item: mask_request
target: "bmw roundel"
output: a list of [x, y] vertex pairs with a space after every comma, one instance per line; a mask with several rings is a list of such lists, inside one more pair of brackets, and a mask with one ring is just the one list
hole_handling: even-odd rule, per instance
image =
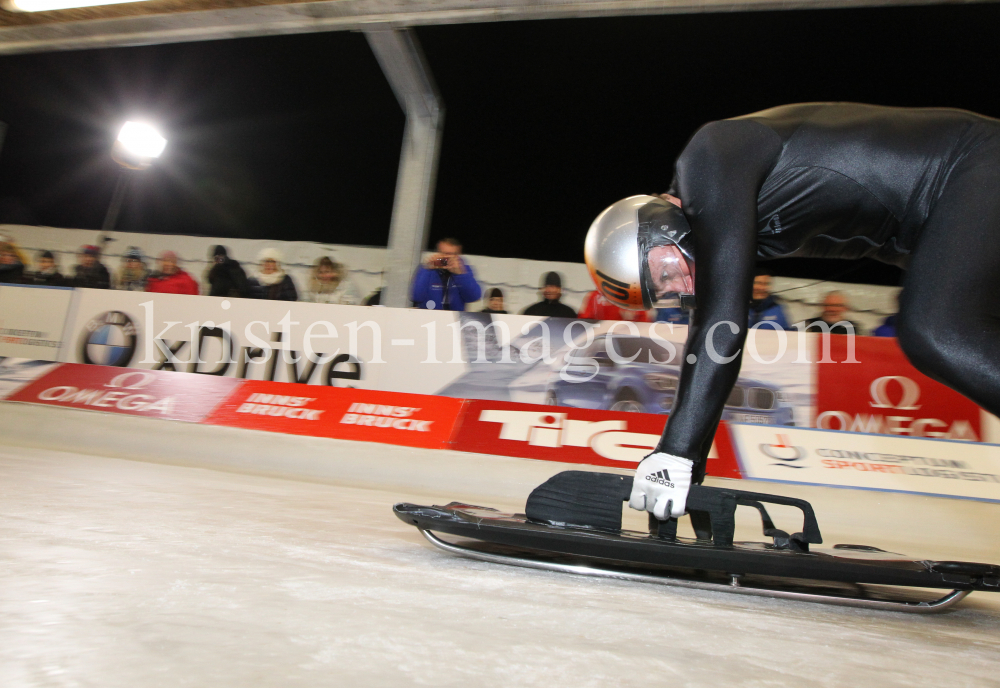
[[86, 325], [80, 341], [79, 358], [82, 363], [89, 364], [122, 367], [127, 367], [131, 362], [137, 347], [137, 341], [135, 325], [129, 316], [120, 311], [108, 311], [92, 318]]

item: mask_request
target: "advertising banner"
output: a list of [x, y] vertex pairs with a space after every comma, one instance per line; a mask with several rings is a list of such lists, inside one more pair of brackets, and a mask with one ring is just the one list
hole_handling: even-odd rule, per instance
[[[651, 452], [660, 438], [666, 419], [663, 415], [593, 410], [487, 401], [469, 401], [453, 446], [456, 450], [561, 462], [625, 468], [634, 468], [642, 458]], [[708, 473], [715, 476], [737, 478], [741, 476], [724, 429], [720, 431], [709, 457]]]
[[753, 479], [905, 492], [993, 501], [1000, 501], [1000, 453], [996, 446], [963, 442], [792, 428], [778, 429], [747, 425], [730, 425], [730, 431], [744, 476]]
[[61, 361], [236, 378], [292, 382], [344, 387], [377, 388], [380, 369], [381, 355], [382, 323], [373, 317], [385, 309], [305, 303], [82, 289], [59, 356]]
[[29, 359], [9, 357], [0, 357], [0, 400], [6, 399], [10, 395], [19, 389], [52, 370], [60, 364], [47, 361], [38, 361]]
[[63, 364], [10, 395], [8, 400], [89, 410], [192, 422], [202, 421], [219, 402], [240, 385], [240, 381], [216, 376], [165, 373], [161, 371], [125, 370], [112, 367], [72, 364]]
[[[466, 372], [435, 392], [444, 395], [596, 410], [665, 414], [671, 409], [676, 393], [687, 328], [666, 323], [637, 323], [621, 321], [586, 322], [562, 319], [549, 319], [520, 323], [511, 316], [463, 313], [460, 317]], [[750, 333], [743, 353], [742, 372], [724, 407], [723, 420], [778, 426], [808, 426], [813, 416], [814, 374], [810, 358], [812, 336], [761, 328]], [[423, 369], [413, 375], [427, 374]]]
[[980, 408], [967, 398], [917, 371], [906, 358], [894, 338], [853, 337], [854, 361], [848, 348], [852, 343], [844, 336], [829, 336], [829, 355], [819, 352], [816, 365], [818, 382], [815, 427], [826, 430], [972, 441], [976, 442], [984, 440]]
[[456, 399], [355, 389], [337, 389], [324, 386], [247, 381], [225, 400], [205, 422], [211, 424], [291, 434], [375, 442], [426, 448], [448, 448], [455, 428], [461, 417], [464, 401]]
[[75, 291], [67, 288], [23, 286], [0, 284], [0, 357], [13, 357], [46, 361], [56, 361], [63, 337], [63, 330]]

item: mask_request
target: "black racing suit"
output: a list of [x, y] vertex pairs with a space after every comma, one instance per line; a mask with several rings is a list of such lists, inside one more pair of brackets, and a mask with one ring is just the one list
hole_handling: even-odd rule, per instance
[[[995, 414], [1000, 414], [1000, 121], [960, 110], [892, 108], [848, 103], [815, 103], [784, 106], [737, 118], [709, 123], [697, 131], [678, 158], [670, 192], [681, 199], [694, 242], [697, 309], [693, 312], [678, 394], [657, 450], [694, 460], [696, 482], [704, 476], [704, 463], [729, 392], [738, 377], [756, 260], [784, 257], [873, 258], [907, 268], [897, 327], [900, 346], [919, 370], [953, 388]], [[717, 363], [708, 355], [710, 343], [719, 357], [733, 357], [730, 363]], [[726, 322], [740, 326], [734, 333]]]

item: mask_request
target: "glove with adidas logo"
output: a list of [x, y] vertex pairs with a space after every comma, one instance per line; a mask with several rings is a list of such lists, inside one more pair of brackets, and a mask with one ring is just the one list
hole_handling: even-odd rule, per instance
[[649, 511], [659, 520], [666, 520], [671, 517], [681, 517], [686, 511], [686, 501], [691, 482], [693, 461], [661, 452], [656, 452], [645, 457], [637, 468], [629, 501], [629, 505], [632, 509]]

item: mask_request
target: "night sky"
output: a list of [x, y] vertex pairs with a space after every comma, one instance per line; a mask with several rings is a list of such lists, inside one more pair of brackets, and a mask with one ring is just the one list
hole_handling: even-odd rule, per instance
[[[997, 48], [1000, 4], [929, 7], [678, 15], [457, 25], [416, 29], [447, 108], [431, 238], [456, 235], [469, 253], [580, 262], [585, 231], [600, 210], [622, 196], [666, 190], [675, 157], [700, 123], [791, 102], [841, 100], [904, 106], [951, 106], [1000, 117], [1000, 52]], [[0, 57], [0, 120], [10, 125], [0, 157], [0, 222], [99, 229], [119, 171], [108, 153], [122, 121], [144, 116], [159, 123], [170, 144], [159, 162], [136, 178], [118, 230], [386, 245], [404, 117], [362, 34], [333, 32], [201, 43]], [[777, 274], [896, 284], [899, 271], [871, 262], [784, 260], [770, 263]]]

